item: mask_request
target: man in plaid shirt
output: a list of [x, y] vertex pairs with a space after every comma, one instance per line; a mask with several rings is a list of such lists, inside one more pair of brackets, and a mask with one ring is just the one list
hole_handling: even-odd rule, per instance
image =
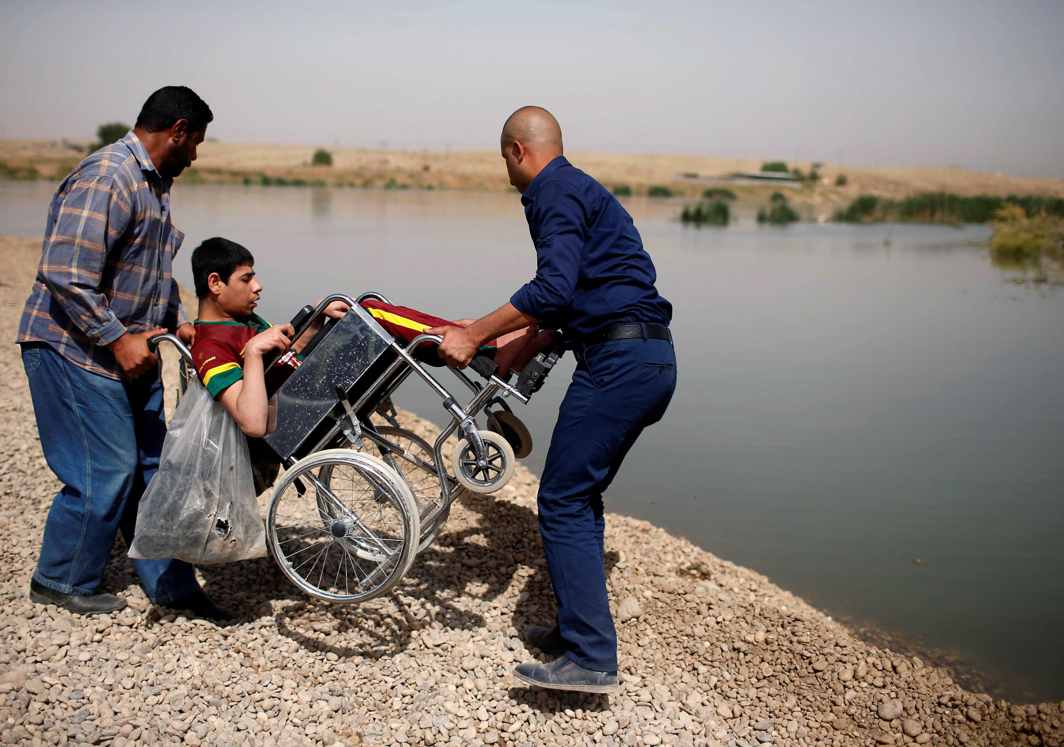
[[[193, 162], [213, 115], [206, 103], [188, 87], [167, 86], [153, 93], [145, 103], [131, 133], [85, 158], [61, 183], [51, 203], [37, 276], [24, 310], [17, 337], [29, 383], [42, 446], [48, 464], [63, 484], [47, 516], [38, 564], [31, 582], [30, 596], [36, 603], [60, 605], [81, 614], [108, 613], [125, 607], [125, 600], [99, 590], [117, 531], [131, 542], [140, 495], [156, 471], [165, 431], [158, 361], [146, 346], [149, 336], [173, 329], [189, 343], [194, 331], [184, 316], [171, 264], [184, 236], [170, 221], [171, 181]], [[215, 618], [225, 616], [200, 589], [191, 566], [176, 560], [138, 560], [133, 563], [146, 594], [156, 603]]]

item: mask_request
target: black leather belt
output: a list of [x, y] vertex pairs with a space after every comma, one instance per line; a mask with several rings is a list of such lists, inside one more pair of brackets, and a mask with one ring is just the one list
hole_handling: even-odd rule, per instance
[[612, 324], [594, 334], [579, 338], [579, 342], [586, 346], [608, 341], [632, 339], [651, 339], [672, 341], [671, 332], [666, 325], [655, 323], [630, 322]]

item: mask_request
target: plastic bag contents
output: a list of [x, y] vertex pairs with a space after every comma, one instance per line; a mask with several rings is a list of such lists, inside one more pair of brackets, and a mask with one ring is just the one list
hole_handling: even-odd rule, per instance
[[236, 423], [220, 404], [214, 401], [197, 378], [189, 384], [176, 409], [163, 445], [159, 468], [140, 501], [132, 546], [127, 554], [132, 558], [174, 558], [197, 564], [220, 563], [266, 556], [264, 525], [257, 505], [247, 440]]

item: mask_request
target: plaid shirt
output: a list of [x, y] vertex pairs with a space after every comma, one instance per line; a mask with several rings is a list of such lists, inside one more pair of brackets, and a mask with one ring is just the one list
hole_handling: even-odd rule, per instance
[[171, 179], [161, 177], [139, 139], [131, 131], [119, 141], [88, 156], [63, 180], [51, 202], [38, 272], [20, 322], [16, 342], [40, 342], [48, 344], [71, 363], [112, 379], [121, 379], [121, 371], [108, 346], [127, 331], [135, 333], [159, 326], [173, 328], [186, 320], [172, 271], [172, 261], [185, 235], [171, 224], [170, 205]]

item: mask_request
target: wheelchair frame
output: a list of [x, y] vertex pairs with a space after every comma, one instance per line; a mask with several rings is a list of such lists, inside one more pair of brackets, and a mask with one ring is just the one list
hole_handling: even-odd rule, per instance
[[[327, 296], [301, 321], [293, 336], [293, 343], [309, 331], [330, 303], [342, 300], [351, 310], [340, 320], [325, 320], [308, 344], [306, 358], [270, 399], [278, 406], [277, 429], [265, 437], [287, 470], [274, 485], [267, 517], [267, 533], [272, 556], [284, 574], [305, 593], [334, 602], [361, 602], [385, 593], [396, 585], [412, 564], [417, 553], [433, 542], [462, 488], [481, 493], [496, 492], [512, 477], [516, 459], [507, 440], [495, 432], [478, 429], [474, 418], [495, 408], [511, 412], [503, 398], [513, 397], [525, 405], [559, 357], [557, 349], [538, 356], [537, 377], [532, 384], [519, 378], [517, 388], [496, 375], [493, 363], [477, 362], [474, 368], [486, 378], [485, 384], [473, 380], [462, 370], [447, 367], [473, 395], [464, 406], [414, 355], [422, 346], [443, 342], [440, 336], [420, 334], [405, 346], [382, 328], [359, 304], [368, 298], [390, 303], [381, 293], [367, 292], [354, 298], [341, 292]], [[343, 349], [346, 333], [366, 336], [355, 347], [368, 355], [354, 363], [362, 371], [331, 373], [337, 381], [334, 400], [311, 400], [308, 405], [326, 413], [301, 431], [270, 440], [282, 427], [285, 410], [295, 413], [305, 400], [285, 400], [286, 388], [305, 366], [312, 366], [305, 380], [329, 361], [315, 359]], [[335, 591], [323, 584], [332, 546], [327, 544], [316, 584], [313, 580], [320, 553], [306, 572], [292, 560], [307, 549], [306, 545], [291, 554], [283, 546], [296, 540], [283, 537], [277, 514], [290, 487], [298, 494], [289, 503], [300, 501], [307, 493], [307, 482], [314, 490], [317, 531], [341, 548], [335, 574]], [[439, 396], [450, 420], [431, 445], [399, 424], [391, 395], [414, 373]], [[343, 502], [332, 482], [334, 475], [350, 471], [369, 487], [362, 516]], [[438, 497], [423, 510], [415, 498], [414, 486], [404, 468], [434, 475]], [[151, 339], [153, 349], [164, 339], [179, 350], [183, 388], [194, 375], [191, 353], [175, 335], [165, 334]], [[382, 521], [386, 506], [398, 513], [399, 522], [383, 535], [375, 532], [368, 517], [376, 511]], [[454, 476], [448, 473], [443, 444], [456, 433], [460, 438], [452, 460]], [[348, 583], [350, 570], [358, 578], [359, 570], [366, 571], [353, 594]], [[344, 327], [330, 351], [326, 342], [338, 326]], [[387, 427], [372, 423], [374, 413], [386, 420]], [[338, 591], [341, 567], [345, 578], [344, 594]], [[267, 374], [280, 363], [280, 356], [267, 366]], [[368, 443], [375, 447], [380, 456], [368, 454]]]

